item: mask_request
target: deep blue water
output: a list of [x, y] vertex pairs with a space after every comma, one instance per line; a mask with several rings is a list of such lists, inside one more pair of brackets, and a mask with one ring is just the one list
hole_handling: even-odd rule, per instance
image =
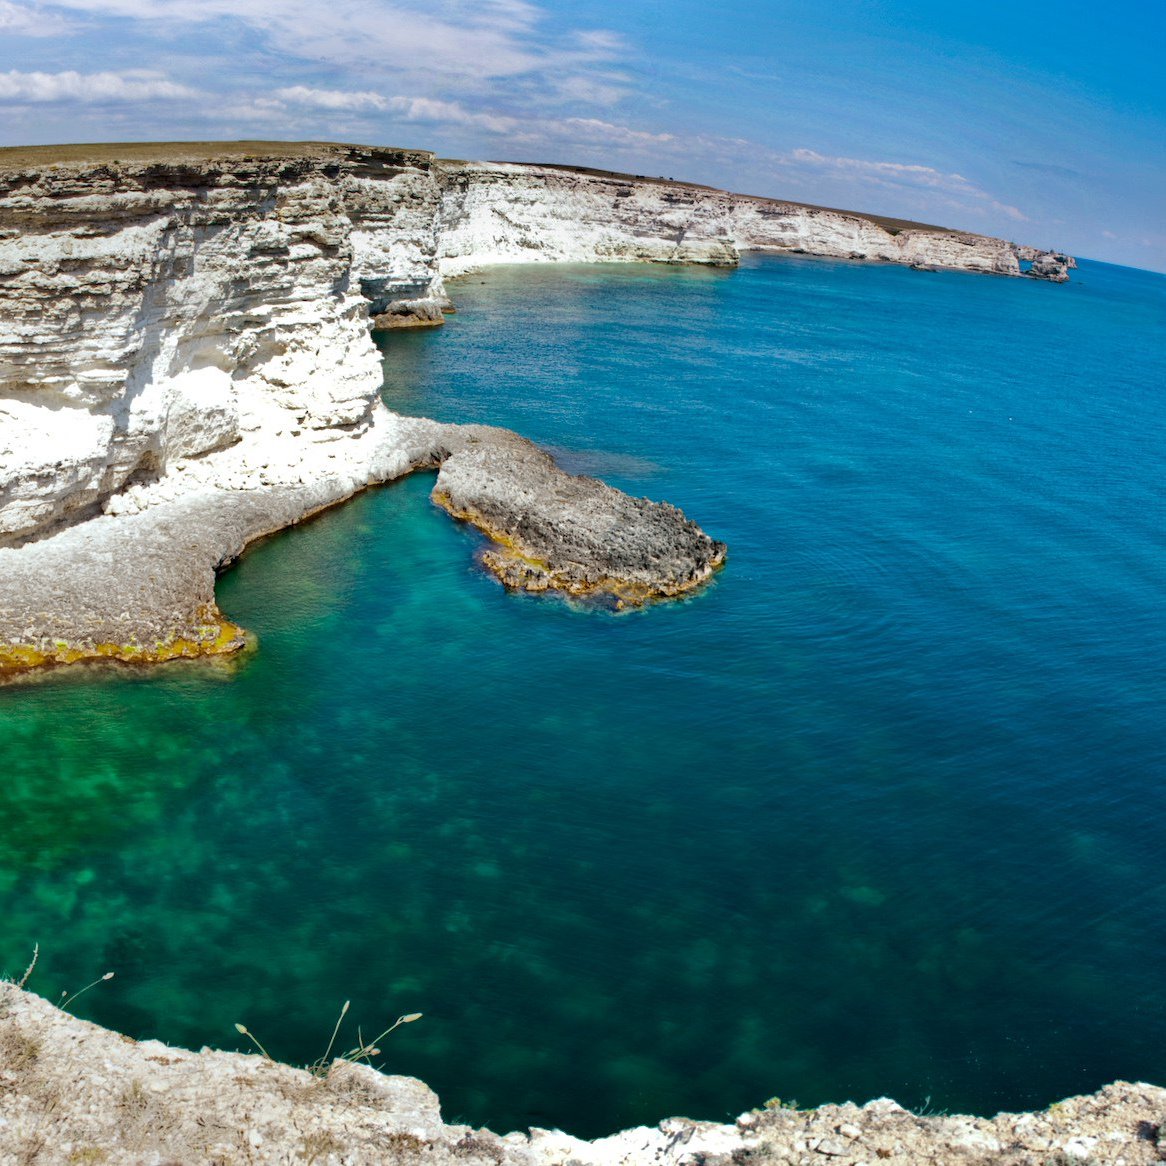
[[442, 1094], [446, 1114], [503, 1129], [541, 1123], [589, 1135], [678, 1112], [719, 1119], [777, 1095], [805, 1103], [889, 1095], [908, 1105], [981, 1112], [1043, 1104], [1119, 1077], [1166, 1081], [1166, 783], [1166, 485], [1166, 278], [1085, 261], [1069, 286], [796, 258], [753, 258], [738, 272], [638, 267], [500, 269], [452, 285], [460, 311], [441, 332], [386, 337], [386, 400], [398, 411], [508, 425], [559, 450], [565, 465], [680, 506], [731, 549], [728, 567], [694, 600], [619, 616], [507, 593], [473, 564], [479, 540], [429, 505], [427, 474], [369, 494], [252, 550], [219, 584], [223, 610], [259, 634], [260, 652], [239, 665], [71, 673], [0, 691], [0, 966], [19, 973], [35, 940], [43, 955], [29, 986], [52, 998], [115, 969], [75, 1010], [139, 1036], [240, 1048], [232, 1023], [244, 1021], [275, 1055], [307, 1063], [321, 1055], [342, 1001], [367, 1034], [403, 1011], [426, 1013], [386, 1043], [387, 1068], [422, 1076]]

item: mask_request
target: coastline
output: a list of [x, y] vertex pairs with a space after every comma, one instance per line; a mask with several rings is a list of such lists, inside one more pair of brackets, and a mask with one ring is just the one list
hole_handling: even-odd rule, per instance
[[[0, 576], [7, 584], [0, 616], [0, 677], [40, 667], [106, 660], [138, 664], [235, 653], [247, 646], [248, 636], [218, 610], [213, 589], [217, 572], [253, 542], [337, 504], [369, 485], [389, 482], [415, 470], [438, 469], [433, 499], [451, 514], [478, 527], [497, 545], [482, 560], [511, 589], [542, 591], [555, 588], [580, 597], [610, 597], [621, 607], [679, 595], [707, 581], [726, 552], [674, 507], [630, 498], [592, 479], [565, 474], [546, 453], [510, 431], [475, 425], [450, 425], [393, 415], [380, 407], [366, 433], [337, 454], [331, 450], [310, 477], [302, 459], [266, 460], [261, 473], [267, 484], [236, 490], [222, 488], [223, 459], [242, 456], [241, 446], [188, 470], [179, 492], [156, 484], [135, 491], [125, 511], [90, 520], [18, 549], [0, 548]], [[614, 532], [602, 540], [588, 536], [596, 527]]]
[[140, 1164], [204, 1161], [348, 1163], [352, 1166], [390, 1162], [466, 1163], [487, 1166], [730, 1166], [735, 1163], [888, 1163], [892, 1166], [962, 1163], [1013, 1166], [1075, 1162], [1132, 1166], [1161, 1161], [1166, 1089], [1142, 1083], [1116, 1082], [1090, 1095], [1064, 1099], [1039, 1112], [977, 1117], [962, 1115], [917, 1115], [884, 1098], [860, 1106], [849, 1103], [801, 1110], [775, 1099], [726, 1123], [675, 1118], [587, 1142], [555, 1129], [501, 1134], [443, 1121], [438, 1096], [417, 1079], [386, 1075], [366, 1063], [338, 1059], [314, 1073], [252, 1054], [174, 1048], [157, 1041], [136, 1041], [71, 1015], [12, 983], [0, 983], [0, 1155], [6, 1160], [57, 1164], [104, 1161]]
[[[338, 424], [321, 445], [302, 442], [289, 430], [279, 453], [245, 435], [227, 446], [175, 458], [156, 479], [125, 482], [100, 503], [105, 513], [0, 551], [0, 572], [13, 565], [13, 581], [32, 576], [43, 590], [12, 618], [24, 635], [35, 620], [80, 610], [109, 619], [149, 620], [120, 642], [92, 640], [92, 659], [118, 654], [145, 660], [175, 655], [214, 653], [225, 636], [227, 650], [236, 650], [243, 639], [204, 605], [176, 617], [175, 593], [164, 578], [150, 602], [142, 603], [144, 581], [154, 583], [155, 563], [177, 572], [179, 587], [213, 588], [215, 570], [255, 540], [335, 504], [366, 485], [418, 469], [447, 469], [458, 441], [473, 439], [456, 427], [396, 418], [374, 404], [353, 434]], [[741, 1157], [852, 1161], [881, 1148], [905, 1161], [974, 1161], [1115, 1160], [1156, 1161], [1162, 1097], [1156, 1087], [1115, 1085], [1098, 1095], [998, 1124], [976, 1119], [941, 1119], [963, 1124], [941, 1129], [888, 1103], [813, 1111], [813, 1117], [777, 1108], [742, 1116], [736, 1127], [672, 1121], [660, 1130], [634, 1131], [601, 1152], [557, 1135], [544, 1140], [545, 1161], [634, 1161], [642, 1143], [651, 1160], [737, 1160]], [[225, 1146], [241, 1131], [248, 1140], [238, 1151], [259, 1158], [299, 1152], [299, 1143], [278, 1143], [278, 1124], [239, 1123], [223, 1121]], [[121, 1112], [137, 1113], [133, 1080], [181, 1051], [152, 1046], [145, 1067], [133, 1062], [126, 1077], [104, 1082]], [[379, 1126], [396, 1156], [433, 1154], [427, 1137]], [[458, 1133], [453, 1154], [498, 1162], [511, 1151]], [[68, 593], [85, 544], [94, 561], [104, 563], [108, 573], [92, 575], [88, 594]], [[359, 1074], [354, 1089], [341, 1085], [342, 1108], [352, 1109], [348, 1093], [382, 1089], [381, 1083]], [[248, 1076], [251, 1057], [229, 1062], [231, 1081]], [[911, 1143], [905, 1134], [921, 1122], [934, 1142]], [[317, 1084], [298, 1075], [277, 1088], [316, 1090]], [[504, 541], [509, 536], [478, 511], [479, 526]], [[324, 1161], [332, 1152], [323, 1137], [309, 1146]], [[175, 629], [183, 618], [200, 638], [185, 639]], [[522, 549], [518, 561], [545, 563], [530, 547]], [[19, 1107], [28, 1098], [18, 1080], [10, 1100]], [[42, 1128], [40, 1116], [19, 1111], [17, 1120]], [[534, 491], [534, 501], [546, 501], [554, 492], [543, 484]], [[370, 1148], [368, 1161], [385, 1160], [384, 1144]], [[64, 1032], [60, 1041], [72, 1049], [83, 1037]], [[507, 434], [501, 444], [520, 450], [523, 439]], [[62, 639], [61, 663], [78, 650]], [[39, 642], [56, 646], [51, 624]], [[328, 1138], [356, 1137], [339, 1127]], [[185, 546], [193, 531], [206, 543]], [[860, 1130], [858, 1139], [842, 1132], [842, 1126]], [[535, 513], [527, 499], [519, 518]], [[855, 1154], [835, 1153], [855, 1142]], [[873, 1115], [868, 1138], [863, 1114]], [[458, 516], [474, 514], [467, 503]], [[47, 653], [42, 665], [59, 660]], [[514, 1136], [498, 1140], [518, 1146]], [[895, 1132], [879, 1123], [896, 1122]]]
[[[452, 308], [443, 279], [490, 265], [520, 262], [655, 262], [734, 266], [744, 248], [1019, 275], [1023, 255], [1047, 256], [1050, 279], [1066, 279], [1071, 259], [983, 236], [642, 177], [564, 167], [442, 161], [426, 151], [316, 143], [241, 142], [14, 148], [0, 151], [0, 303], [10, 327], [0, 338], [0, 672], [94, 658], [145, 662], [238, 650], [245, 640], [214, 604], [214, 574], [253, 540], [306, 518], [368, 486], [443, 463], [442, 444], [459, 444], [454, 428], [392, 415], [380, 401], [381, 370], [371, 328], [437, 327]], [[562, 477], [513, 436], [494, 443], [509, 459], [509, 501], [493, 517], [472, 502], [494, 471], [471, 483], [452, 465], [463, 496], [445, 507], [478, 525], [497, 545], [482, 561], [510, 587], [606, 595], [618, 605], [684, 594], [710, 578], [725, 550], [662, 504], [643, 507], [598, 484], [573, 487], [576, 514], [547, 505]], [[611, 538], [616, 513], [642, 531], [670, 529], [681, 558], [652, 575], [640, 551]], [[508, 546], [518, 528], [549, 531], [543, 540]]]

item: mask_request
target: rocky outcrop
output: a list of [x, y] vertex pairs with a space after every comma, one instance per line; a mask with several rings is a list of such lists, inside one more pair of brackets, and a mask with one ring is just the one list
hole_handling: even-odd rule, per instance
[[[731, 264], [749, 247], [1017, 274], [1022, 250], [1034, 273], [1052, 279], [1069, 260], [996, 240], [665, 181], [559, 167], [441, 162], [425, 151], [312, 143], [243, 142], [0, 149], [0, 665], [106, 656], [142, 660], [237, 648], [242, 637], [213, 606], [213, 572], [256, 537], [417, 466], [442, 462], [419, 436], [425, 424], [393, 417], [380, 401], [381, 363], [369, 329], [440, 324], [449, 305], [443, 276], [494, 262], [607, 260]], [[546, 457], [516, 438], [495, 438], [476, 448], [452, 438], [435, 497], [450, 511], [475, 523], [499, 544], [484, 561], [509, 586], [605, 595], [618, 604], [683, 593], [707, 579], [725, 551], [669, 507], [628, 499], [592, 480], [566, 480]]]
[[1039, 1166], [1079, 1163], [1137, 1166], [1166, 1159], [1166, 1090], [1151, 1085], [1116, 1083], [1091, 1096], [1071, 1098], [1039, 1113], [997, 1115], [992, 1119], [960, 1116], [918, 1116], [885, 1099], [802, 1111], [773, 1103], [726, 1124], [677, 1118], [589, 1142], [558, 1131], [536, 1129], [504, 1135], [443, 1122], [437, 1096], [418, 1080], [382, 1074], [368, 1065], [339, 1059], [312, 1074], [253, 1055], [205, 1050], [197, 1054], [153, 1041], [135, 1042], [77, 1018], [10, 984], [0, 984], [0, 1161], [44, 1164], [106, 1162], [135, 1166], [203, 1162], [348, 1164], [427, 1163], [431, 1166], [727, 1166], [743, 1162], [819, 1164]]
[[591, 477], [565, 475], [546, 452], [514, 433], [482, 426], [466, 426], [448, 431], [454, 448], [444, 454], [432, 498], [453, 516], [473, 524], [496, 544], [482, 556], [484, 564], [511, 589], [531, 591], [555, 590], [572, 596], [602, 599], [619, 608], [680, 596], [702, 585], [725, 560], [726, 546], [713, 540], [672, 505], [630, 497]]
[[1016, 246], [1016, 252], [1023, 272], [1035, 278], [1044, 279], [1054, 282], [1067, 282], [1069, 278], [1069, 271], [1078, 267], [1075, 258], [1057, 251], [1043, 251], [1030, 246]]

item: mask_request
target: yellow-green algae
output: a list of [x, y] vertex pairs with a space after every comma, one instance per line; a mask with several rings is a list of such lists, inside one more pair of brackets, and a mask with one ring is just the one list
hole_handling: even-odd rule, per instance
[[244, 629], [226, 619], [215, 606], [209, 605], [198, 612], [200, 623], [195, 634], [177, 634], [150, 644], [132, 640], [123, 643], [56, 640], [50, 642], [0, 644], [0, 677], [48, 667], [87, 662], [112, 661], [130, 664], [154, 664], [173, 660], [229, 655], [244, 649], [252, 639]]
[[709, 574], [676, 583], [659, 582], [650, 584], [604, 575], [591, 579], [573, 578], [532, 553], [515, 537], [495, 527], [475, 508], [459, 508], [454, 505], [447, 492], [435, 490], [431, 494], [432, 501], [456, 519], [469, 523], [492, 541], [498, 549], [486, 551], [481, 557], [482, 564], [508, 588], [533, 592], [552, 590], [577, 598], [612, 597], [618, 610], [642, 606], [656, 600], [680, 597], [702, 587], [724, 564], [726, 557], [724, 551], [713, 563]]

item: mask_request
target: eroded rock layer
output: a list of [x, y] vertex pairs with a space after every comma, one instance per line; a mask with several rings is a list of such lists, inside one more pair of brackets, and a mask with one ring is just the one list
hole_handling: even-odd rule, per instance
[[439, 251], [441, 271], [452, 276], [485, 264], [546, 260], [579, 262], [639, 260], [735, 265], [741, 251], [758, 250], [899, 263], [915, 267], [946, 268], [1016, 276], [1022, 274], [1021, 260], [1030, 265], [1029, 275], [1060, 281], [1068, 278], [1069, 257], [996, 238], [887, 218], [732, 193], [694, 184], [568, 167], [438, 161], [434, 168], [442, 193]]
[[885, 1099], [802, 1111], [773, 1105], [745, 1113], [727, 1124], [675, 1118], [589, 1142], [555, 1131], [537, 1129], [504, 1135], [443, 1122], [437, 1096], [419, 1080], [383, 1074], [366, 1065], [339, 1060], [317, 1075], [253, 1055], [205, 1050], [198, 1054], [152, 1041], [139, 1043], [74, 1017], [11, 984], [0, 984], [0, 1161], [44, 1164], [105, 1162], [136, 1166], [203, 1162], [314, 1163], [379, 1166], [385, 1163], [476, 1166], [731, 1166], [746, 1162], [815, 1164], [1040, 1166], [1077, 1163], [1142, 1165], [1166, 1158], [1166, 1089], [1118, 1082], [1093, 1095], [1067, 1099], [1040, 1113], [1002, 1114], [990, 1119], [962, 1116], [918, 1116]]

